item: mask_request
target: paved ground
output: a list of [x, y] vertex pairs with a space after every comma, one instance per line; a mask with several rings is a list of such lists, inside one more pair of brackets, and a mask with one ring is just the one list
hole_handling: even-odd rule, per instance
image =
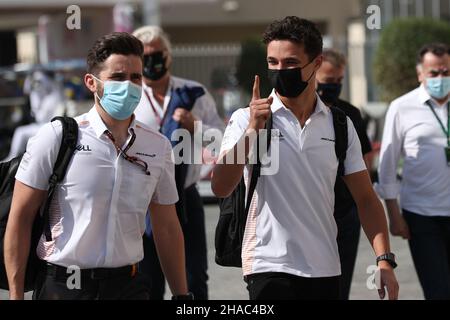
[[[209, 273], [210, 279], [209, 283], [210, 293], [210, 298], [216, 300], [244, 300], [248, 299], [247, 291], [244, 283], [242, 279], [241, 269], [233, 268], [226, 268], [216, 265], [214, 261], [214, 231], [219, 211], [217, 205], [209, 205], [205, 207], [206, 211], [206, 223], [208, 243], [209, 267]], [[400, 285], [400, 299], [423, 299], [423, 295], [421, 291], [406, 242], [397, 238], [391, 238], [392, 249], [397, 255], [399, 266], [396, 270]], [[374, 255], [364, 234], [362, 233], [351, 293], [351, 299], [363, 300], [378, 299], [377, 290], [371, 291], [366, 288], [366, 282], [369, 275], [366, 272], [368, 266], [373, 265], [374, 259]], [[0, 290], [0, 300], [7, 298], [7, 292]]]

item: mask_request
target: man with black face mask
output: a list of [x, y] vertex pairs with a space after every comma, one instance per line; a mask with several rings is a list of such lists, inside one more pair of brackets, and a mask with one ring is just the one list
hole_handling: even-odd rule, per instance
[[[268, 172], [262, 167], [248, 215], [242, 245], [242, 267], [251, 300], [340, 299], [339, 278], [341, 272], [338, 248], [336, 243], [337, 229], [333, 215], [334, 207], [334, 186], [337, 175], [338, 161], [335, 151], [336, 140], [331, 110], [320, 100], [316, 92], [315, 76], [322, 63], [322, 37], [316, 26], [312, 22], [293, 16], [269, 24], [263, 36], [264, 42], [267, 46], [267, 60], [270, 80], [274, 90], [269, 98], [261, 98], [259, 90], [259, 77], [255, 77], [253, 96], [248, 108], [238, 109], [232, 116], [224, 135], [219, 160], [213, 171], [212, 188], [218, 197], [228, 197], [244, 177], [246, 181], [252, 169], [248, 162], [238, 160], [254, 151], [255, 133], [263, 129], [268, 118], [272, 116], [271, 146], [268, 151], [269, 160], [277, 158], [274, 154], [278, 151], [281, 164], [276, 172]], [[390, 251], [386, 219], [382, 205], [374, 191], [361, 154], [361, 146], [355, 129], [350, 119], [347, 119], [348, 141], [345, 162], [344, 180], [357, 204], [360, 220], [377, 257], [374, 261], [380, 269], [381, 286], [378, 293], [383, 300], [387, 289], [390, 299], [398, 299], [398, 285], [393, 269], [395, 265], [394, 256]]]
[[[191, 146], [195, 151], [193, 137], [199, 127], [194, 127], [194, 121], [200, 121], [203, 132], [212, 129], [223, 131], [224, 124], [218, 115], [215, 102], [204, 86], [197, 82], [172, 76], [170, 72], [170, 67], [172, 63], [171, 45], [167, 35], [158, 26], [147, 26], [137, 29], [133, 34], [144, 44], [143, 87], [143, 92], [141, 100], [135, 112], [136, 118], [148, 126], [160, 131], [171, 140], [172, 134], [177, 128], [187, 130], [191, 136]], [[185, 239], [186, 268], [189, 288], [194, 295], [196, 300], [208, 300], [207, 250], [203, 204], [197, 189], [196, 184], [200, 178], [201, 164], [190, 163], [175, 164], [175, 177], [179, 198], [177, 205], [177, 212], [181, 222]], [[165, 282], [153, 241], [149, 222], [144, 239], [144, 259], [141, 265], [141, 270], [148, 275], [151, 281], [151, 298], [157, 300], [163, 299], [165, 286]], [[176, 141], [172, 140], [172, 147], [176, 145]]]
[[[341, 299], [348, 300], [349, 296], [353, 272], [355, 264], [360, 236], [360, 225], [356, 205], [351, 194], [342, 179], [337, 179], [335, 187], [335, 206], [334, 215], [338, 229], [338, 234], [337, 241], [341, 266], [342, 275], [340, 281]], [[326, 105], [336, 107], [343, 111], [353, 122], [361, 144], [361, 148], [367, 168], [370, 168], [367, 155], [372, 149], [359, 109], [347, 102], [339, 98], [345, 73], [346, 60], [343, 54], [333, 49], [325, 49], [323, 52], [323, 62], [316, 75], [317, 91], [321, 99]]]

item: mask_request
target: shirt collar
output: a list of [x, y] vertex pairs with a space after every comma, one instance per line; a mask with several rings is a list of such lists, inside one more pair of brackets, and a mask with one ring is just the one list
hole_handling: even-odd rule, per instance
[[[95, 104], [88, 113], [88, 122], [89, 120], [91, 126], [94, 130], [97, 137], [98, 138], [100, 138], [108, 129], [103, 121], [100, 116], [96, 109], [96, 108]], [[128, 129], [128, 132], [131, 133], [130, 129], [136, 130], [136, 125], [137, 125], [135, 116], [133, 113], [132, 118], [132, 120]]]
[[[275, 113], [280, 110], [284, 109], [288, 109], [282, 102], [277, 95], [274, 89], [271, 94], [273, 98], [273, 102], [271, 106], [272, 113]], [[322, 112], [326, 113], [330, 111], [328, 107], [322, 102], [318, 94], [316, 92], [316, 104], [315, 109], [313, 113], [314, 114]]]
[[419, 101], [421, 104], [425, 104], [428, 101], [432, 100], [431, 96], [430, 96], [425, 87], [422, 83], [419, 88]]
[[[169, 79], [169, 84], [168, 89], [166, 93], [166, 95], [171, 92], [172, 88], [175, 88], [176, 86], [176, 82], [172, 75]], [[152, 88], [149, 86], [143, 81], [142, 80], [142, 85], [143, 89], [147, 91], [152, 94]]]
[[152, 99], [151, 103], [155, 104], [156, 103], [164, 112], [167, 108], [171, 95], [172, 90], [176, 87], [175, 79], [171, 75], [170, 77], [169, 84], [166, 94], [165, 92], [165, 97], [164, 101], [163, 106], [159, 106], [158, 102], [155, 100], [152, 89], [150, 86], [146, 85], [144, 81], [142, 81], [142, 85], [144, 93], [148, 94], [148, 98]]
[[322, 112], [326, 114], [327, 113], [331, 112], [330, 110], [324, 103], [320, 98], [320, 96], [316, 93], [317, 102], [316, 104], [316, 108], [314, 113], [318, 113]]

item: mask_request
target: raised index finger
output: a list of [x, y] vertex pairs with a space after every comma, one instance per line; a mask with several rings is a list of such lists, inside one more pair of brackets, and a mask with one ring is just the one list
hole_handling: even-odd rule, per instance
[[255, 75], [255, 78], [253, 88], [252, 101], [258, 100], [261, 99], [260, 94], [260, 83], [259, 76], [257, 75]]

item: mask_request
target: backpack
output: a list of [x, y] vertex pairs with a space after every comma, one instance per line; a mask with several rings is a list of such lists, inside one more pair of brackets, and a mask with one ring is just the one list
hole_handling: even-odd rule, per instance
[[[252, 166], [248, 194], [245, 200], [246, 188], [243, 177], [238, 185], [229, 197], [225, 198], [219, 200], [220, 215], [215, 232], [215, 247], [216, 251], [215, 258], [215, 262], [219, 265], [227, 267], [242, 267], [242, 262], [241, 255], [243, 238], [248, 214], [251, 202], [261, 170], [261, 163], [258, 152], [257, 163]], [[348, 133], [347, 118], [344, 112], [339, 109], [334, 107], [330, 107], [332, 113], [335, 136], [335, 151], [339, 163], [337, 173], [337, 179], [339, 179], [345, 174], [344, 160], [345, 162], [348, 142]], [[267, 151], [270, 147], [271, 136], [270, 132], [273, 124], [271, 115], [266, 123], [265, 129], [268, 129], [267, 140]], [[259, 136], [258, 134], [257, 147], [259, 147]]]
[[[51, 121], [60, 120], [63, 125], [62, 140], [61, 144], [52, 174], [49, 179], [49, 187], [46, 199], [42, 207], [42, 215], [37, 213], [33, 225], [30, 246], [30, 250], [27, 263], [24, 286], [24, 292], [34, 290], [36, 278], [45, 263], [37, 257], [36, 249], [43, 232], [47, 241], [52, 241], [49, 219], [49, 209], [57, 184], [63, 180], [69, 163], [76, 148], [78, 137], [78, 124], [73, 118], [65, 117], [55, 117]], [[8, 290], [9, 289], [4, 259], [4, 238], [11, 205], [15, 180], [15, 176], [23, 155], [21, 155], [7, 162], [0, 163], [0, 289]]]

